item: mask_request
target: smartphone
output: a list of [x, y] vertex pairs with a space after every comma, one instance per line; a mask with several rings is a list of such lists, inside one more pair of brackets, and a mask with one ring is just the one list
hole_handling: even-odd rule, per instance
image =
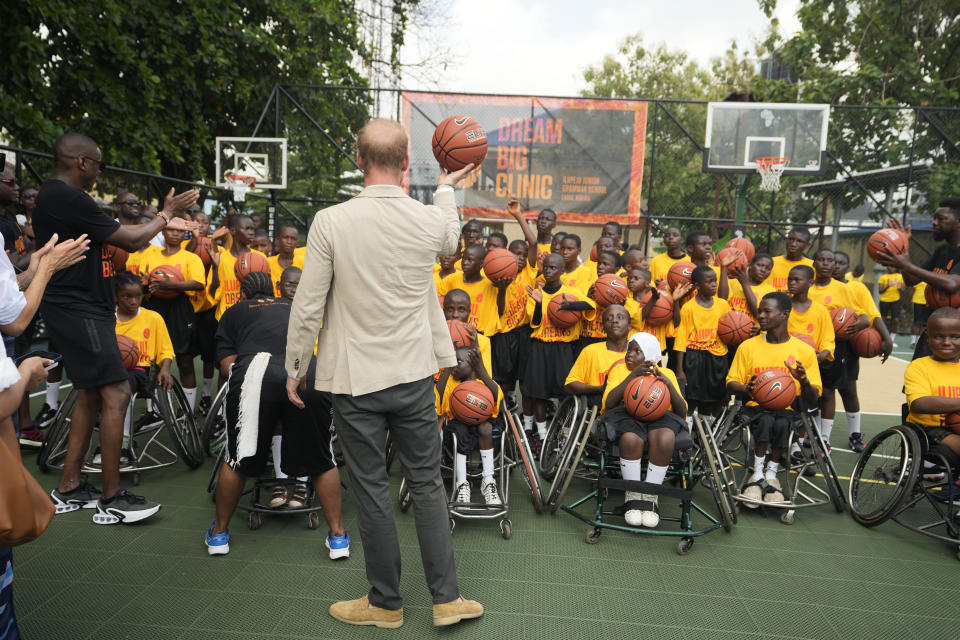
[[19, 365], [24, 360], [33, 357], [37, 357], [52, 360], [51, 364], [45, 366], [46, 371], [50, 371], [58, 366], [62, 358], [61, 354], [49, 351], [39, 350], [35, 350], [16, 359], [15, 364]]

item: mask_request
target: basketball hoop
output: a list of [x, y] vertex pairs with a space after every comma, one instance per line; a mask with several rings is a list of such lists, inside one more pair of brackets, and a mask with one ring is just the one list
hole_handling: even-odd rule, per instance
[[767, 191], [778, 191], [780, 187], [780, 179], [789, 161], [787, 157], [761, 157], [753, 160], [757, 167], [757, 171], [761, 177], [761, 182], [760, 189]]
[[233, 193], [233, 200], [236, 202], [244, 202], [246, 193], [256, 186], [256, 181], [253, 176], [231, 172], [223, 175], [226, 183]]

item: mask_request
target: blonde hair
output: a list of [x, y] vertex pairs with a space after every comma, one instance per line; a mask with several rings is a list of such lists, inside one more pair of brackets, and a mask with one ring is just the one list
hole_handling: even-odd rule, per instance
[[403, 167], [407, 155], [408, 143], [408, 137], [406, 132], [398, 122], [386, 119], [372, 119], [360, 129], [357, 138], [358, 153], [364, 165], [395, 169], [399, 169]]

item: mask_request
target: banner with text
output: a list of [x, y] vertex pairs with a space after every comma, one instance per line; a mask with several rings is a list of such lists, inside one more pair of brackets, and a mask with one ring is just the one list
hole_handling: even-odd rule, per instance
[[561, 222], [601, 224], [609, 219], [631, 225], [639, 221], [647, 106], [647, 102], [627, 100], [567, 99], [403, 92], [403, 123], [410, 135], [410, 165], [404, 184], [411, 196], [430, 203], [439, 169], [430, 143], [437, 124], [451, 115], [470, 115], [487, 130], [488, 153], [479, 171], [474, 171], [465, 183], [461, 210], [466, 217], [507, 218], [506, 203], [516, 198], [525, 210], [555, 209]]

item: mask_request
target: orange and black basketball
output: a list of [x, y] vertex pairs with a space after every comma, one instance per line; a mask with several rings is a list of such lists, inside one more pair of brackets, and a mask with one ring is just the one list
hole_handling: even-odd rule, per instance
[[516, 277], [519, 267], [517, 258], [513, 253], [506, 249], [497, 248], [487, 252], [483, 262], [483, 270], [486, 276], [492, 281], [507, 279], [511, 280]]
[[113, 245], [105, 244], [102, 247], [102, 253], [103, 257], [111, 260], [114, 272], [119, 272], [126, 269], [126, 262], [129, 257], [129, 253], [123, 249]]
[[772, 368], [763, 371], [757, 375], [753, 386], [752, 397], [762, 407], [772, 410], [783, 410], [791, 405], [797, 394], [794, 379], [789, 373], [780, 369]]
[[254, 272], [260, 272], [270, 274], [270, 266], [267, 260], [262, 254], [251, 251], [242, 254], [237, 259], [234, 268], [235, 276], [238, 281], [242, 281], [244, 276]]
[[547, 314], [550, 321], [555, 327], [563, 329], [569, 328], [575, 325], [580, 319], [581, 315], [581, 311], [567, 310], [561, 309], [560, 306], [564, 301], [571, 302], [578, 302], [577, 298], [571, 294], [565, 293], [561, 293], [552, 297], [548, 305]]
[[852, 309], [844, 307], [839, 307], [830, 311], [830, 314], [835, 333], [838, 339], [846, 339], [843, 334], [846, 329], [857, 321], [857, 315]]
[[652, 376], [639, 376], [628, 383], [624, 391], [623, 401], [627, 412], [640, 421], [649, 422], [662, 418], [670, 407], [670, 395], [667, 385], [662, 381]]
[[[155, 282], [163, 280], [178, 282], [183, 282], [184, 280], [180, 270], [170, 265], [162, 265], [155, 268], [150, 272], [149, 279], [150, 282]], [[182, 293], [176, 290], [168, 289], [161, 289], [151, 294], [154, 297], [162, 299], [173, 299]]]
[[496, 400], [488, 387], [482, 382], [478, 380], [468, 380], [459, 383], [452, 393], [450, 399], [450, 408], [455, 420], [468, 425], [478, 425], [490, 419], [493, 414]]
[[905, 233], [897, 229], [889, 228], [883, 228], [873, 233], [868, 240], [867, 247], [867, 252], [872, 260], [877, 261], [881, 250], [886, 250], [893, 254], [898, 255], [906, 252], [908, 245], [908, 239]]
[[790, 335], [807, 344], [816, 350], [816, 345], [812, 337], [806, 334], [797, 332], [798, 333], [791, 333]]
[[447, 321], [449, 332], [455, 348], [466, 347], [473, 346], [467, 324], [457, 319], [452, 319]]
[[433, 153], [439, 164], [449, 172], [457, 171], [469, 164], [480, 165], [486, 156], [488, 148], [486, 130], [477, 122], [468, 116], [458, 115], [446, 118], [438, 125], [433, 135], [432, 142]]
[[117, 341], [118, 345], [125, 369], [129, 371], [137, 367], [141, 355], [138, 347], [135, 341], [127, 336], [117, 334]]
[[748, 262], [752, 261], [755, 255], [755, 248], [752, 242], [745, 237], [732, 238], [727, 244], [725, 248], [733, 248], [741, 250], [745, 255]]
[[941, 289], [928, 284], [924, 291], [925, 299], [927, 306], [932, 308], [949, 307], [960, 308], [960, 292], [951, 294]]
[[749, 314], [736, 310], [731, 310], [723, 315], [720, 319], [717, 326], [717, 334], [721, 341], [730, 346], [738, 345], [750, 337], [754, 326], [753, 320]]
[[954, 433], [960, 435], [960, 412], [951, 412], [953, 413], [944, 414], [943, 418], [944, 428], [950, 429]]
[[671, 266], [667, 275], [667, 281], [672, 291], [684, 283], [690, 283], [693, 271], [697, 267], [694, 263], [687, 261], [678, 261]]
[[[747, 269], [749, 262], [744, 252], [740, 250], [739, 257], [731, 264], [727, 268], [729, 277], [735, 277]], [[718, 266], [731, 254], [738, 248], [728, 246], [720, 251], [715, 258]]]
[[622, 305], [625, 301], [629, 292], [625, 280], [614, 274], [605, 274], [597, 279], [594, 284], [594, 298], [598, 305], [602, 307], [606, 307], [612, 305]]
[[212, 262], [211, 256], [215, 251], [213, 241], [207, 237], [197, 237], [197, 243], [194, 252], [201, 260], [205, 268]]
[[645, 323], [651, 326], [661, 326], [673, 320], [673, 316], [674, 300], [672, 296], [664, 291], [660, 291], [659, 296], [656, 301], [651, 304], [653, 305], [645, 319]]
[[872, 327], [867, 327], [854, 335], [850, 340], [850, 344], [854, 352], [859, 356], [863, 358], [873, 358], [880, 354], [882, 343], [882, 337], [879, 331]]

